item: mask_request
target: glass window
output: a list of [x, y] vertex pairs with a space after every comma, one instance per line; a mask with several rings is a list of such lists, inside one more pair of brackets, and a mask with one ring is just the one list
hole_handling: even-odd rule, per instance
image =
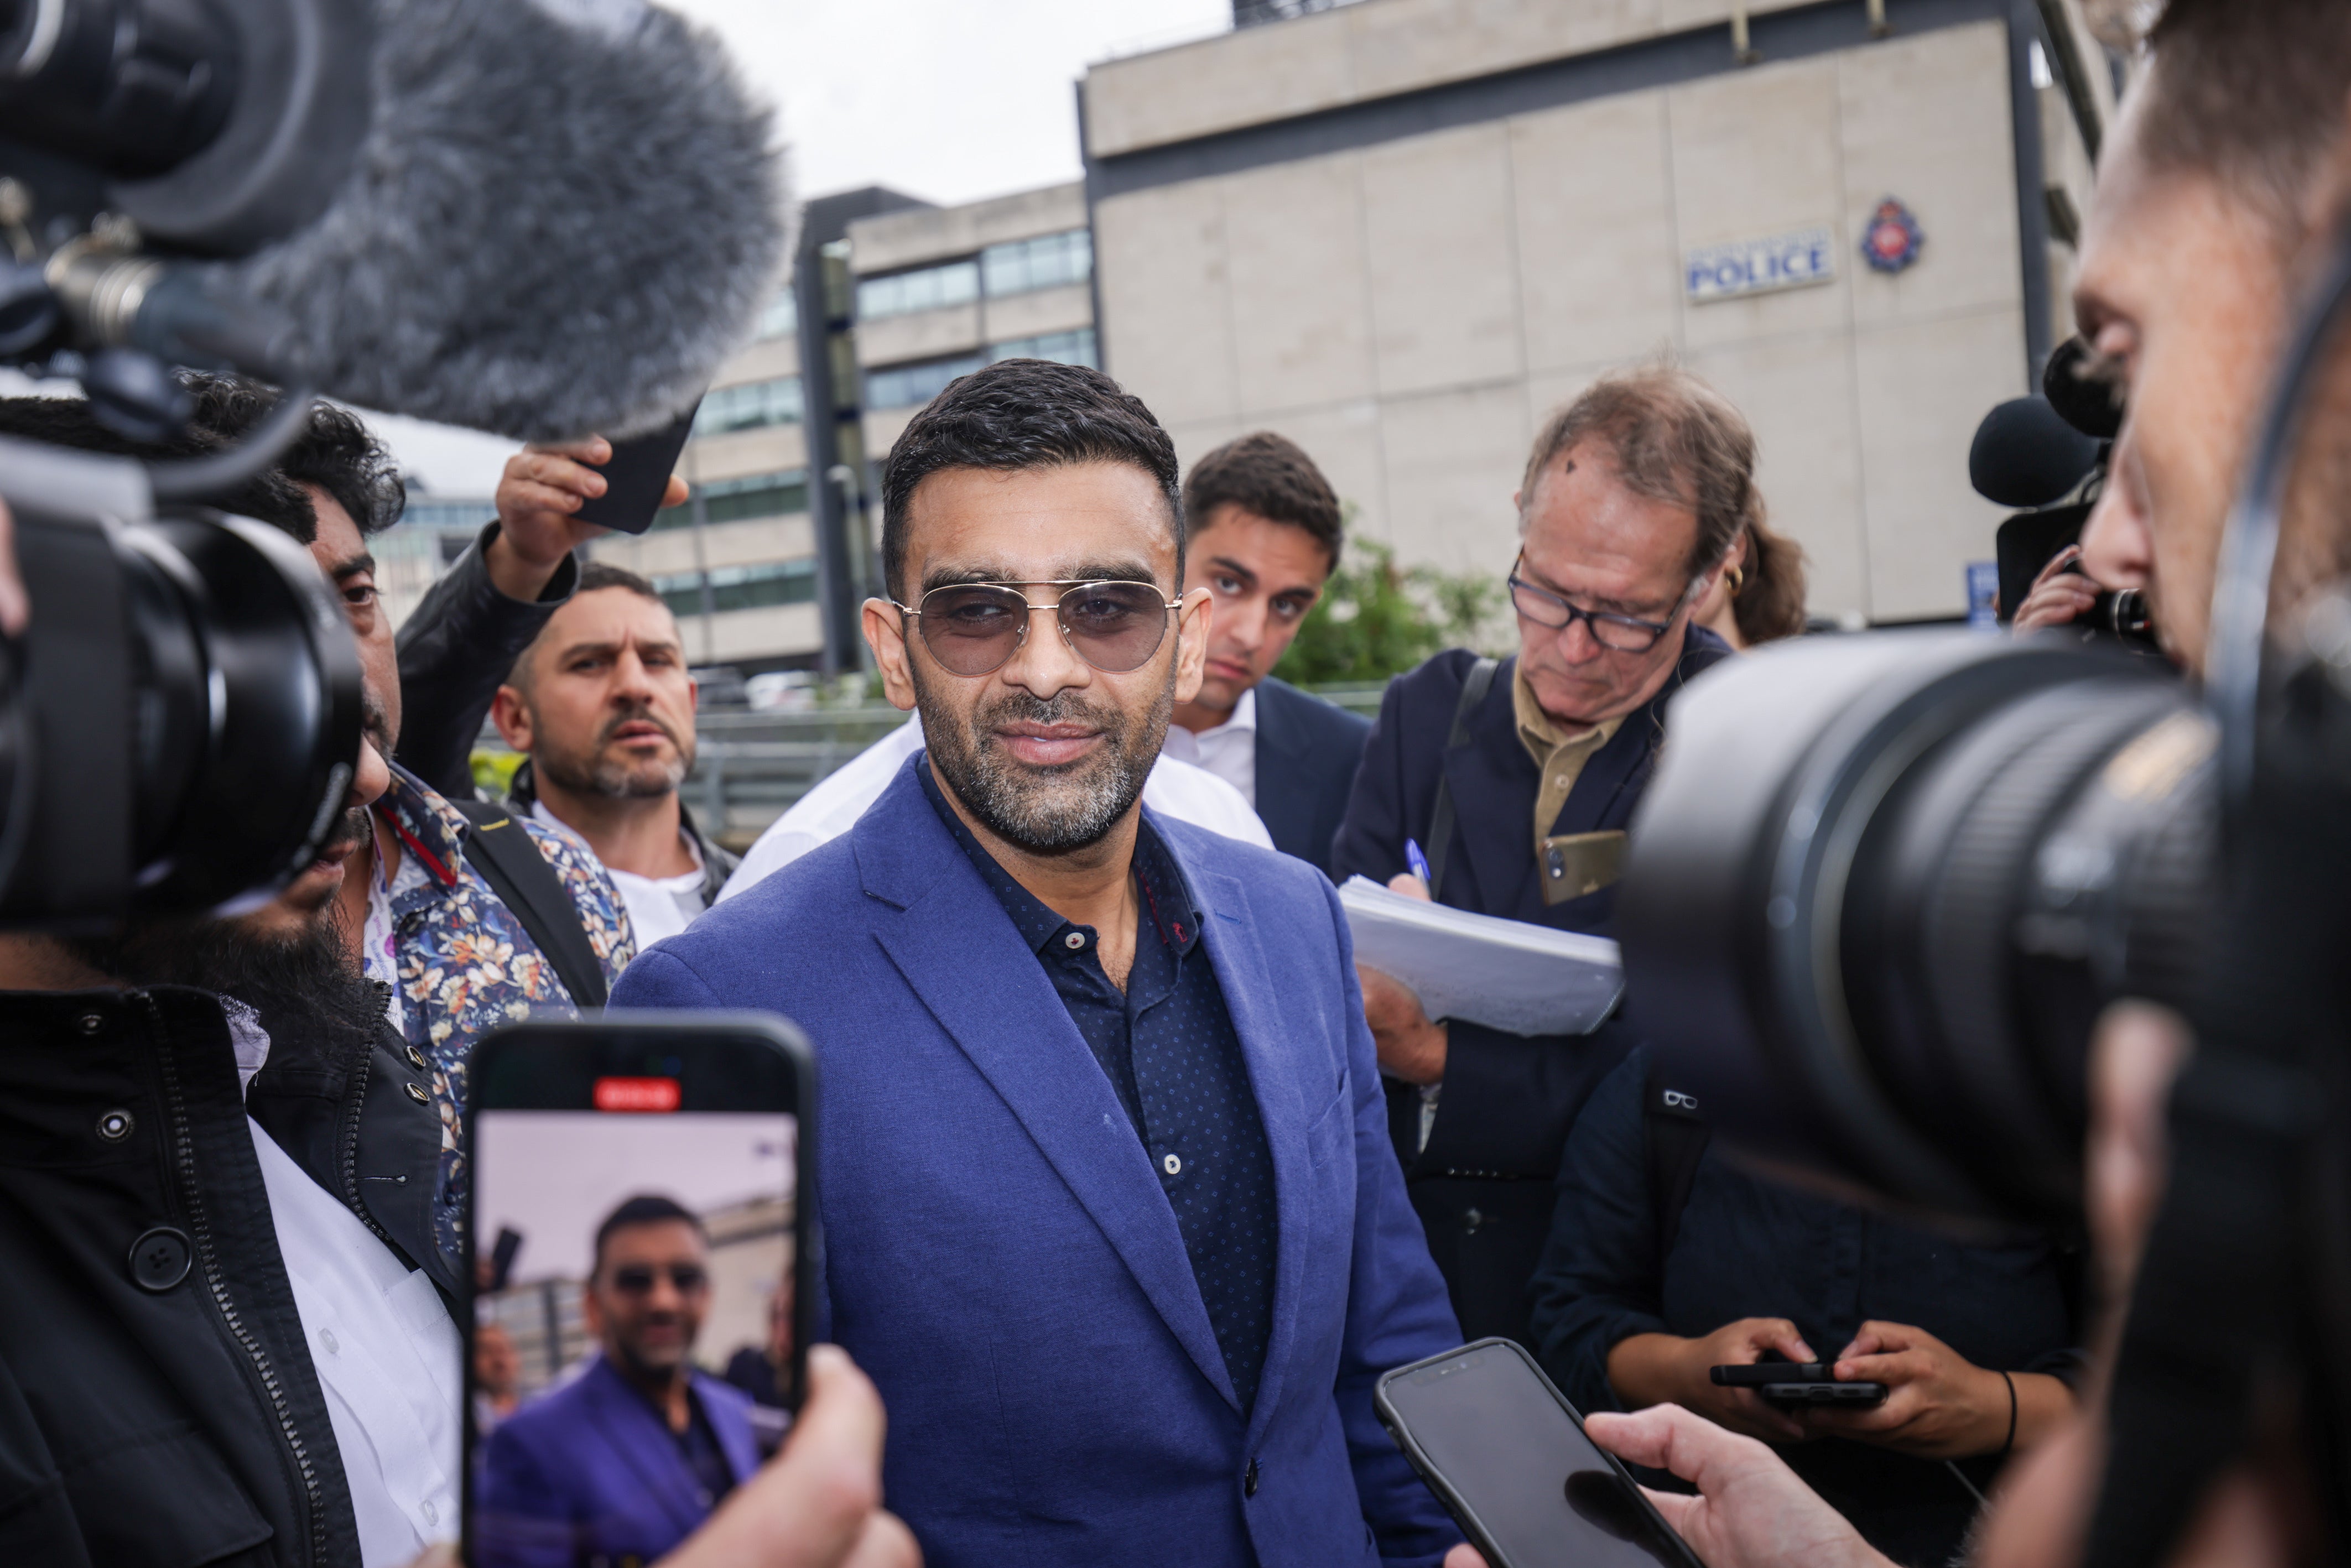
[[755, 339], [764, 340], [794, 335], [797, 329], [797, 308], [795, 299], [789, 284], [768, 304], [758, 317], [755, 330]]
[[928, 402], [956, 378], [982, 368], [988, 361], [986, 356], [975, 354], [868, 371], [864, 376], [866, 408], [879, 411], [917, 407]]
[[795, 374], [765, 381], [714, 389], [705, 394], [695, 421], [694, 434], [707, 436], [740, 430], [800, 423], [804, 413], [801, 380]]
[[992, 361], [1026, 357], [1099, 369], [1095, 331], [1092, 327], [993, 344], [990, 354]]
[[[711, 590], [711, 608], [718, 612], [815, 601], [818, 565], [812, 557], [788, 561], [716, 569], [707, 573]], [[703, 613], [702, 574], [690, 572], [654, 578], [654, 587], [674, 613], [682, 617]]]
[[869, 319], [968, 303], [978, 298], [980, 271], [976, 261], [964, 260], [943, 265], [860, 280], [857, 288], [858, 317]]
[[[703, 483], [698, 487], [706, 521], [713, 524], [804, 513], [810, 508], [806, 470], [795, 469]], [[691, 502], [659, 510], [651, 528], [658, 529], [692, 526], [695, 509]]]
[[496, 514], [495, 500], [428, 500], [410, 498], [399, 520], [401, 524], [421, 529], [465, 529], [477, 531]]
[[1092, 256], [1090, 229], [1081, 228], [991, 246], [982, 253], [981, 263], [987, 292], [991, 298], [1083, 282], [1091, 277]]

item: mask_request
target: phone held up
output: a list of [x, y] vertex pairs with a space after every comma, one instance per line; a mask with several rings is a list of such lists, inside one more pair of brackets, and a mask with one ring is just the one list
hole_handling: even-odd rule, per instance
[[1698, 1560], [1662, 1520], [1622, 1464], [1585, 1437], [1581, 1417], [1523, 1348], [1506, 1339], [1489, 1337], [1388, 1372], [1375, 1385], [1374, 1406], [1384, 1427], [1493, 1568], [1698, 1568]]
[[584, 499], [574, 515], [580, 520], [631, 535], [643, 535], [652, 527], [700, 408], [698, 404], [670, 425], [635, 437], [612, 443], [610, 458], [597, 468], [608, 483], [604, 495]]
[[1710, 1369], [1710, 1379], [1718, 1386], [1753, 1388], [1764, 1402], [1781, 1407], [1870, 1408], [1884, 1403], [1888, 1396], [1887, 1385], [1872, 1381], [1840, 1382], [1834, 1378], [1833, 1364], [1769, 1361], [1748, 1364], [1716, 1365]]
[[[465, 1236], [473, 1301], [467, 1318], [465, 1559], [475, 1568], [537, 1560], [528, 1545], [552, 1524], [512, 1480], [526, 1449], [577, 1448], [580, 1467], [611, 1477], [656, 1476], [625, 1453], [590, 1454], [592, 1443], [623, 1446], [590, 1406], [611, 1390], [689, 1416], [682, 1443], [706, 1437], [737, 1471], [778, 1448], [803, 1391], [819, 1241], [812, 1204], [814, 1077], [810, 1048], [792, 1027], [768, 1014], [624, 1014], [599, 1021], [523, 1023], [486, 1036], [473, 1056], [466, 1134], [470, 1166]], [[632, 1503], [658, 1513], [664, 1500], [646, 1497]], [[605, 1504], [625, 1514], [633, 1500], [613, 1497]]]

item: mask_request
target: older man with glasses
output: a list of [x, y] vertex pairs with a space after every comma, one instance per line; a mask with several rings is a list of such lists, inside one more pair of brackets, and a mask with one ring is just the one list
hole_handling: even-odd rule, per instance
[[[1729, 549], [1763, 509], [1752, 480], [1755, 440], [1739, 412], [1687, 371], [1656, 366], [1604, 378], [1550, 419], [1537, 437], [1516, 497], [1520, 548], [1509, 577], [1520, 651], [1499, 662], [1461, 649], [1442, 653], [1389, 685], [1333, 849], [1335, 876], [1359, 875], [1462, 909], [1578, 932], [1608, 933], [1627, 825], [1653, 768], [1670, 698], [1729, 649], [1689, 617], [1714, 584]], [[1620, 1022], [1586, 1037], [1518, 1037], [1461, 1020], [1428, 1019], [1413, 992], [1389, 977], [1365, 968], [1361, 986], [1388, 1091], [1390, 1131], [1416, 1207], [1468, 1337], [1502, 1334], [1529, 1343], [1527, 1286], [1544, 1245], [1562, 1143], [1586, 1096], [1631, 1045]]]

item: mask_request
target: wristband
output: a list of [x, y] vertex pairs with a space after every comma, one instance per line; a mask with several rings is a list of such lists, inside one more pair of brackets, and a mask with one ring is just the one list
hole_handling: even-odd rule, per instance
[[2010, 1414], [2007, 1436], [1998, 1456], [2004, 1459], [2012, 1450], [2018, 1421], [2018, 1397], [2012, 1375], [2004, 1370], [2001, 1375], [2007, 1386], [2010, 1405]]

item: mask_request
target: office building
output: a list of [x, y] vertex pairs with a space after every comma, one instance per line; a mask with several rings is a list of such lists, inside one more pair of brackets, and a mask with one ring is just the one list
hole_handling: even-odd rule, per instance
[[1081, 111], [1103, 363], [1168, 423], [1186, 459], [1252, 428], [1276, 428], [1314, 454], [1370, 535], [1411, 561], [1500, 574], [1514, 553], [1513, 491], [1538, 423], [1606, 368], [1668, 352], [1719, 386], [1755, 423], [1771, 514], [1810, 554], [1814, 612], [1885, 622], [1944, 617], [1964, 609], [1967, 562], [1991, 559], [1998, 511], [1970, 490], [1965, 460], [1974, 426], [1993, 402], [2026, 392], [2052, 343], [2069, 332], [2070, 248], [2116, 82], [2072, 0], [1865, 0], [1740, 5], [1714, 0], [1362, 0], [1351, 5], [1240, 7], [1265, 25], [1093, 67], [1081, 86]]

